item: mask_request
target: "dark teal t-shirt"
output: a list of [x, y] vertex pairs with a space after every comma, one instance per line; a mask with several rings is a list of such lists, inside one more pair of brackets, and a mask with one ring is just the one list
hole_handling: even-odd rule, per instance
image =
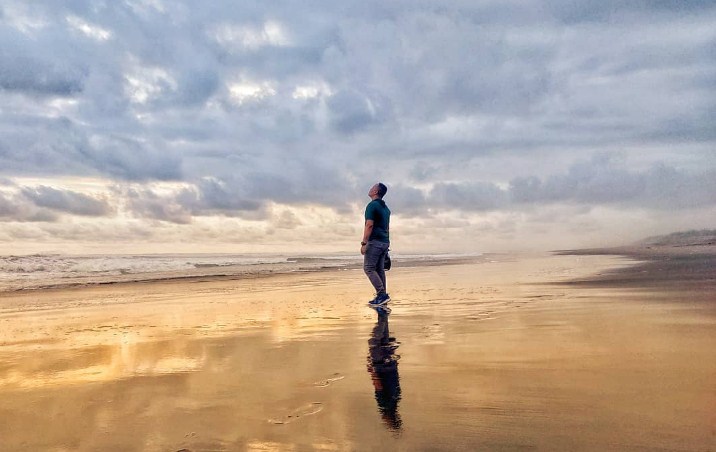
[[374, 223], [372, 232], [369, 240], [376, 240], [382, 242], [389, 243], [389, 231], [390, 215], [391, 213], [385, 202], [381, 199], [375, 199], [368, 204], [365, 211], [365, 220], [373, 220]]

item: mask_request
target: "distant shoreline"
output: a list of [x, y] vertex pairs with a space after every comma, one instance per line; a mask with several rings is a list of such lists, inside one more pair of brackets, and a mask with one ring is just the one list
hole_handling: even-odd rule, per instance
[[638, 246], [554, 251], [558, 255], [617, 255], [627, 257], [639, 262], [635, 265], [610, 270], [594, 276], [567, 281], [560, 284], [590, 287], [613, 287], [648, 290], [657, 293], [667, 293], [673, 297], [678, 292], [681, 299], [692, 301], [716, 301], [716, 245], [683, 245], [648, 245]]

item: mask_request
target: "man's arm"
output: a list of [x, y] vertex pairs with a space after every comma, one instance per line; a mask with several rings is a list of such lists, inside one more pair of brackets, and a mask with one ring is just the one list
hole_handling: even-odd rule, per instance
[[365, 223], [362, 241], [361, 242], [361, 254], [365, 255], [366, 245], [371, 235], [373, 228], [374, 224], [374, 220], [366, 220]]

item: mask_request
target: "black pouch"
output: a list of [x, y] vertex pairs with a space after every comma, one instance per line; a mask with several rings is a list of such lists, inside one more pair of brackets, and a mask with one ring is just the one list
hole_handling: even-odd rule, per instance
[[384, 263], [384, 270], [390, 270], [392, 265], [391, 259], [389, 254], [390, 253], [386, 252]]

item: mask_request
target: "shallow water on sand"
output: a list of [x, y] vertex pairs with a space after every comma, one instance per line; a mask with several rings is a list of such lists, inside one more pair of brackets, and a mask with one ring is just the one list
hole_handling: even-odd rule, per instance
[[631, 450], [635, 449], [708, 450], [714, 445], [716, 353], [715, 316], [712, 306], [677, 304], [644, 292], [580, 288], [542, 283], [577, 277], [629, 262], [614, 257], [534, 256], [474, 264], [390, 270], [388, 277], [392, 298], [389, 314], [365, 306], [369, 285], [360, 271], [287, 275], [253, 280], [157, 283], [0, 296], [0, 436], [3, 450], [445, 450]]

